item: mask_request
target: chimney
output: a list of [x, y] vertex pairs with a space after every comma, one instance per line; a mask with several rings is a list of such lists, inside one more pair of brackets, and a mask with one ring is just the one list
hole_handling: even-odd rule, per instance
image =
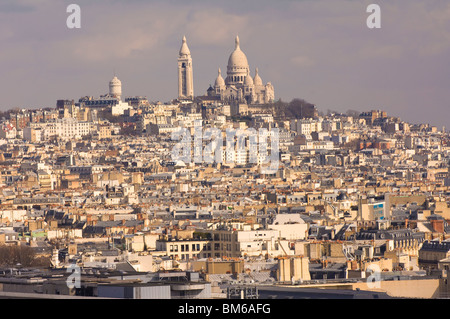
[[444, 224], [443, 220], [431, 220], [431, 224], [434, 231], [440, 233], [444, 233]]

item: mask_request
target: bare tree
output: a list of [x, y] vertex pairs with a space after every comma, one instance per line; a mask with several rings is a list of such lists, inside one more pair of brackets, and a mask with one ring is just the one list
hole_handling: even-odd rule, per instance
[[[0, 266], [15, 266], [19, 264], [24, 267], [34, 266], [36, 257], [35, 251], [29, 246], [22, 246], [4, 245], [0, 247]], [[43, 262], [39, 259], [39, 263]]]

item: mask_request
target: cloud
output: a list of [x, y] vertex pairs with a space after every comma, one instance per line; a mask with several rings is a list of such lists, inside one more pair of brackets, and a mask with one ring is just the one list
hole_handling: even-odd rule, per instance
[[398, 45], [385, 45], [373, 44], [362, 47], [359, 51], [358, 54], [361, 58], [365, 60], [380, 59], [387, 61], [391, 60], [400, 59], [405, 56], [405, 53], [402, 46]]
[[29, 13], [34, 12], [46, 5], [50, 3], [50, 0], [2, 0], [0, 3], [0, 13], [12, 14], [23, 13]]
[[207, 45], [222, 46], [228, 43], [237, 35], [242, 34], [251, 27], [247, 16], [242, 16], [225, 12], [222, 8], [214, 8], [210, 9], [203, 9], [193, 12], [187, 17], [185, 26], [186, 32], [191, 40], [202, 45]]
[[291, 59], [292, 64], [293, 64], [296, 66], [301, 68], [306, 67], [314, 66], [315, 64], [315, 62], [310, 58], [306, 56], [296, 56]]
[[140, 51], [149, 50], [155, 47], [158, 42], [158, 38], [150, 36], [141, 29], [128, 29], [124, 30], [116, 30], [115, 32], [104, 34], [99, 33], [79, 38], [67, 43], [59, 43], [55, 45], [60, 49], [70, 53], [74, 59], [83, 60], [89, 63], [103, 61], [108, 61], [116, 59], [132, 58], [133, 53]]
[[[128, 1], [84, 0], [73, 1], [81, 6], [83, 28], [70, 31], [65, 25], [67, 14], [65, 8], [72, 1], [28, 0], [5, 0], [0, 3], [0, 39], [2, 46], [0, 53], [0, 66], [3, 76], [0, 80], [4, 109], [13, 104], [54, 104], [54, 100], [67, 94], [74, 98], [94, 92], [103, 92], [114, 67], [118, 70], [127, 94], [148, 95], [157, 100], [166, 101], [176, 96], [176, 61], [182, 38], [185, 34], [193, 56], [195, 92], [201, 95], [216, 76], [218, 66], [225, 70], [228, 57], [234, 47], [234, 37], [238, 34], [252, 70], [257, 66], [264, 81], [271, 81], [275, 88], [275, 95], [285, 100], [296, 97], [304, 98], [324, 109], [340, 105], [345, 109], [358, 107], [362, 110], [373, 105], [386, 105], [392, 112], [421, 109], [428, 93], [432, 102], [428, 109], [429, 118], [441, 122], [448, 121], [440, 115], [448, 104], [448, 94], [444, 89], [450, 81], [448, 57], [450, 52], [450, 2], [442, 0], [428, 1], [411, 0], [406, 2], [378, 0], [382, 13], [382, 29], [370, 31], [366, 25], [366, 6], [373, 1], [330, 0], [280, 1], [263, 0], [229, 1], [156, 1], [132, 0]], [[407, 116], [421, 113], [412, 111]]]

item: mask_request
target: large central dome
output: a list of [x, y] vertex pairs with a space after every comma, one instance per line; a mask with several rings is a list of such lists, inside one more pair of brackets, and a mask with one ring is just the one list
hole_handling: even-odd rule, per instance
[[240, 47], [239, 36], [236, 36], [235, 41], [235, 49], [229, 56], [227, 68], [227, 75], [225, 79], [222, 76], [220, 69], [219, 70], [218, 75], [214, 83], [214, 89], [211, 85], [207, 91], [207, 95], [217, 97], [222, 101], [233, 102], [248, 104], [266, 104], [274, 102], [274, 89], [270, 82], [264, 85], [262, 80], [258, 73], [258, 68], [254, 78], [250, 74], [249, 64], [246, 56]]
[[228, 60], [227, 73], [228, 76], [236, 76], [240, 75], [245, 76], [249, 74], [249, 66], [247, 58], [243, 51], [240, 49], [239, 42], [239, 38], [237, 35], [235, 42], [235, 49], [231, 54]]

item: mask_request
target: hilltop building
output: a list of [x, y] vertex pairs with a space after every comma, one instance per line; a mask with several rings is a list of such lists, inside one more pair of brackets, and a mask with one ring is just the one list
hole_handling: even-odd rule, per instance
[[241, 50], [239, 37], [236, 35], [235, 44], [235, 49], [229, 56], [227, 68], [227, 75], [225, 79], [223, 79], [220, 67], [214, 86], [214, 90], [209, 91], [214, 95], [220, 97], [220, 100], [230, 102], [235, 101], [240, 103], [255, 104], [261, 104], [273, 102], [274, 97], [274, 86], [269, 82], [264, 85], [259, 73], [258, 68], [256, 68], [254, 78], [250, 74], [250, 70], [248, 61], [245, 53]]

